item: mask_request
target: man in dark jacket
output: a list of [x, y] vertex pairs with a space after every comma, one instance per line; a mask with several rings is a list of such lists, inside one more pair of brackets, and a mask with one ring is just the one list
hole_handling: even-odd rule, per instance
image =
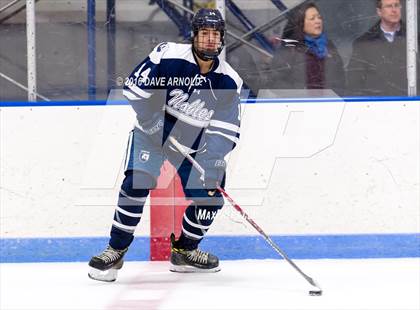
[[377, 13], [380, 19], [370, 30], [357, 39], [353, 44], [353, 53], [347, 71], [348, 87], [348, 94], [358, 96], [403, 96], [407, 95], [407, 68], [406, 45], [406, 32], [404, 23], [401, 22], [401, 16], [402, 6], [400, 0], [377, 0]]

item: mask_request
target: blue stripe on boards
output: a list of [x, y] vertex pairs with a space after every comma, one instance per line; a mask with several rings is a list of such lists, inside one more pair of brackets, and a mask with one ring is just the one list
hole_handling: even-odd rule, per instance
[[[101, 237], [83, 237], [81, 238], [12, 238], [0, 239], [0, 263], [9, 262], [68, 262], [89, 261], [92, 256], [100, 253], [105, 249], [108, 244], [109, 238]], [[133, 242], [131, 246], [130, 251], [126, 256], [127, 260], [148, 260], [150, 256], [150, 237], [137, 237]]]
[[[272, 239], [290, 258], [301, 259], [338, 259], [361, 258], [389, 258], [412, 257], [420, 257], [420, 234], [379, 234], [369, 235], [362, 234], [358, 235], [343, 235], [273, 236]], [[202, 246], [208, 249], [217, 249], [221, 259], [257, 259], [280, 258], [279, 254], [261, 237], [233, 236], [235, 237], [228, 237], [207, 238], [202, 242]]]
[[360, 102], [360, 103], [389, 102], [405, 102], [420, 101], [420, 96], [415, 97], [342, 97], [324, 98], [320, 97], [306, 98], [261, 98], [241, 100], [241, 103], [252, 104], [258, 104], [271, 103], [269, 104], [278, 103], [311, 103], [322, 102], [320, 103], [337, 102], [355, 103]]
[[[345, 235], [310, 235], [288, 236], [272, 236], [273, 241], [292, 259], [344, 259], [420, 257], [420, 234], [367, 234]], [[88, 261], [91, 256], [101, 252], [107, 244], [109, 239], [104, 237], [93, 238], [85, 237], [83, 238], [12, 238], [0, 239], [0, 262], [65, 262]], [[210, 251], [225, 260], [250, 259], [275, 259], [280, 257], [261, 236], [207, 236], [199, 246], [204, 250]], [[149, 260], [150, 254], [150, 242], [149, 237], [136, 237], [127, 254], [126, 260]]]
[[0, 102], [0, 107], [56, 107], [73, 106], [77, 107], [88, 106], [94, 106], [117, 105], [128, 105], [128, 102], [125, 100], [115, 100], [111, 101], [103, 100], [92, 101], [86, 100], [80, 101], [40, 101], [34, 102], [18, 101]]
[[[407, 102], [420, 101], [420, 96], [415, 97], [354, 97], [332, 98], [273, 98], [267, 99], [263, 98], [253, 99], [242, 99], [240, 103], [245, 104], [284, 103], [291, 103], [330, 102], [354, 102], [352, 103], [361, 102], [387, 102], [391, 101], [398, 102]], [[39, 101], [35, 102], [17, 101], [8, 101], [0, 102], [0, 107], [50, 107], [55, 106], [59, 107], [68, 106], [93, 106], [116, 105], [128, 105], [128, 101], [124, 100], [98, 100], [94, 101], [84, 100], [79, 101]]]

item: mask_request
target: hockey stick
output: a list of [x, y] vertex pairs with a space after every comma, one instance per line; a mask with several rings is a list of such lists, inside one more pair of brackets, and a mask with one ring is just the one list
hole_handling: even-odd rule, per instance
[[[317, 284], [315, 280], [306, 274], [295, 264], [281, 248], [276, 244], [274, 242], [248, 215], [226, 192], [226, 191], [218, 185], [217, 189], [242, 216], [245, 220], [259, 232], [275, 251], [287, 261], [297, 272], [304, 277], [306, 281], [316, 288], [315, 290], [310, 290], [309, 294], [313, 296], [318, 296], [322, 295], [322, 291], [321, 287]], [[204, 175], [205, 171], [195, 159], [182, 148], [182, 146], [174, 137], [170, 136], [168, 139], [183, 156], [188, 159], [193, 166], [201, 175], [201, 179], [204, 179]]]

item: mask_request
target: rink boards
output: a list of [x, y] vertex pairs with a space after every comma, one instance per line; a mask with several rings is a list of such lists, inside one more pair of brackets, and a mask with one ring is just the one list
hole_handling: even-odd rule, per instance
[[[268, 101], [242, 105], [242, 127], [240, 144], [229, 158], [228, 183], [227, 190], [248, 214], [294, 258], [348, 258], [415, 257], [419, 256], [419, 120], [419, 101], [397, 98], [392, 101], [326, 100]], [[83, 261], [106, 243], [123, 169], [128, 134], [134, 122], [134, 116], [129, 106], [123, 104], [101, 105], [90, 102], [49, 103], [38, 106], [2, 103], [0, 112], [1, 156], [1, 222], [1, 262], [58, 261]], [[226, 205], [211, 229], [203, 245], [220, 255], [222, 259], [272, 258], [276, 255], [254, 229], [245, 223], [230, 206]], [[132, 260], [148, 260], [150, 256], [150, 208], [146, 207], [136, 234], [136, 244], [128, 258]]]

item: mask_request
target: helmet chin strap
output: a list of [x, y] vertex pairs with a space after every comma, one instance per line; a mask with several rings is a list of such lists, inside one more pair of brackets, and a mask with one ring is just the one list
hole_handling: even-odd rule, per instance
[[193, 44], [193, 51], [195, 55], [199, 58], [204, 61], [214, 61], [215, 58], [217, 58], [218, 54], [217, 52], [214, 52], [214, 55], [210, 55], [206, 54], [199, 50], [195, 47], [195, 44]]

